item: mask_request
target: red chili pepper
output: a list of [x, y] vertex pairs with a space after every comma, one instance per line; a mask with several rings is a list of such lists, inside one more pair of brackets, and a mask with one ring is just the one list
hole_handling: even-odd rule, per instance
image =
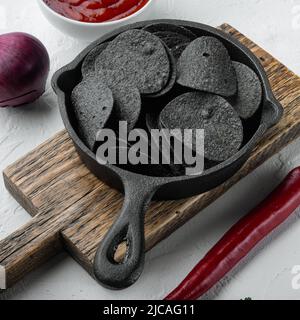
[[207, 254], [195, 267], [177, 288], [166, 297], [165, 300], [194, 300], [199, 298], [211, 288], [220, 280], [265, 237], [273, 230], [280, 225], [300, 206], [300, 166], [288, 174], [282, 183], [260, 204], [233, 226], [223, 237]]

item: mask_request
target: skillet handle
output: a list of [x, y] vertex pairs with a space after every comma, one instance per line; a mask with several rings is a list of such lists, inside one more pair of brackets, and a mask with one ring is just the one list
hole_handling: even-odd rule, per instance
[[[142, 183], [142, 178], [141, 181], [133, 181], [124, 185], [125, 193], [125, 197], [122, 209], [120, 214], [116, 221], [111, 228], [102, 241], [97, 251], [94, 262], [94, 274], [97, 280], [105, 287], [112, 289], [123, 289], [128, 287], [135, 283], [141, 274], [144, 266], [145, 250], [144, 223], [144, 219], [145, 213], [156, 189], [148, 183]], [[126, 242], [126, 255], [122, 262], [116, 262], [114, 256], [119, 245]]]
[[267, 124], [268, 129], [275, 125], [279, 122], [283, 115], [284, 110], [281, 104], [277, 101], [273, 95], [266, 101], [264, 108], [263, 121], [264, 122]]

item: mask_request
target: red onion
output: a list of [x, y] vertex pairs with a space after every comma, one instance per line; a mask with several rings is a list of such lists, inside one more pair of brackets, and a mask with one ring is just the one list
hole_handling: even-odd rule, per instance
[[50, 60], [46, 49], [40, 41], [31, 35], [17, 32], [0, 35], [0, 107], [17, 106], [32, 102], [42, 95], [44, 93], [47, 77], [49, 72]]

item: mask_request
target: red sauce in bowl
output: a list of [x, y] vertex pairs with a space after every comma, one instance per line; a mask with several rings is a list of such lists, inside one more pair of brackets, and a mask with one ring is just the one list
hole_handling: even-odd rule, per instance
[[133, 14], [138, 11], [147, 4], [149, 0], [44, 0], [45, 3], [52, 9], [63, 16], [75, 20], [83, 22], [89, 22], [94, 23], [118, 20], [124, 18]]

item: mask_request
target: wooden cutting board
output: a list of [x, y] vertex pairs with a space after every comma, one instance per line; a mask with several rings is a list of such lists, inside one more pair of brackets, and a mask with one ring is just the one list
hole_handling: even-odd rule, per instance
[[[42, 264], [56, 254], [65, 249], [91, 274], [93, 261], [96, 250], [101, 240], [111, 225], [121, 207], [123, 197], [116, 191], [105, 185], [89, 172], [81, 162], [66, 131], [62, 131], [49, 140], [9, 167], [4, 172], [4, 180], [7, 188], [20, 204], [34, 217], [29, 223], [0, 242], [0, 288], [4, 289], [10, 287], [28, 273]], [[146, 216], [146, 248], [150, 249], [227, 191], [230, 187], [248, 174], [300, 135], [300, 78], [290, 71], [283, 65], [229, 25], [221, 25], [222, 29], [231, 34], [252, 50], [262, 63], [266, 70], [276, 97], [282, 104], [285, 110], [284, 117], [277, 126], [269, 130], [246, 164], [234, 177], [214, 190], [198, 196], [180, 201], [158, 202], [152, 204]]]

